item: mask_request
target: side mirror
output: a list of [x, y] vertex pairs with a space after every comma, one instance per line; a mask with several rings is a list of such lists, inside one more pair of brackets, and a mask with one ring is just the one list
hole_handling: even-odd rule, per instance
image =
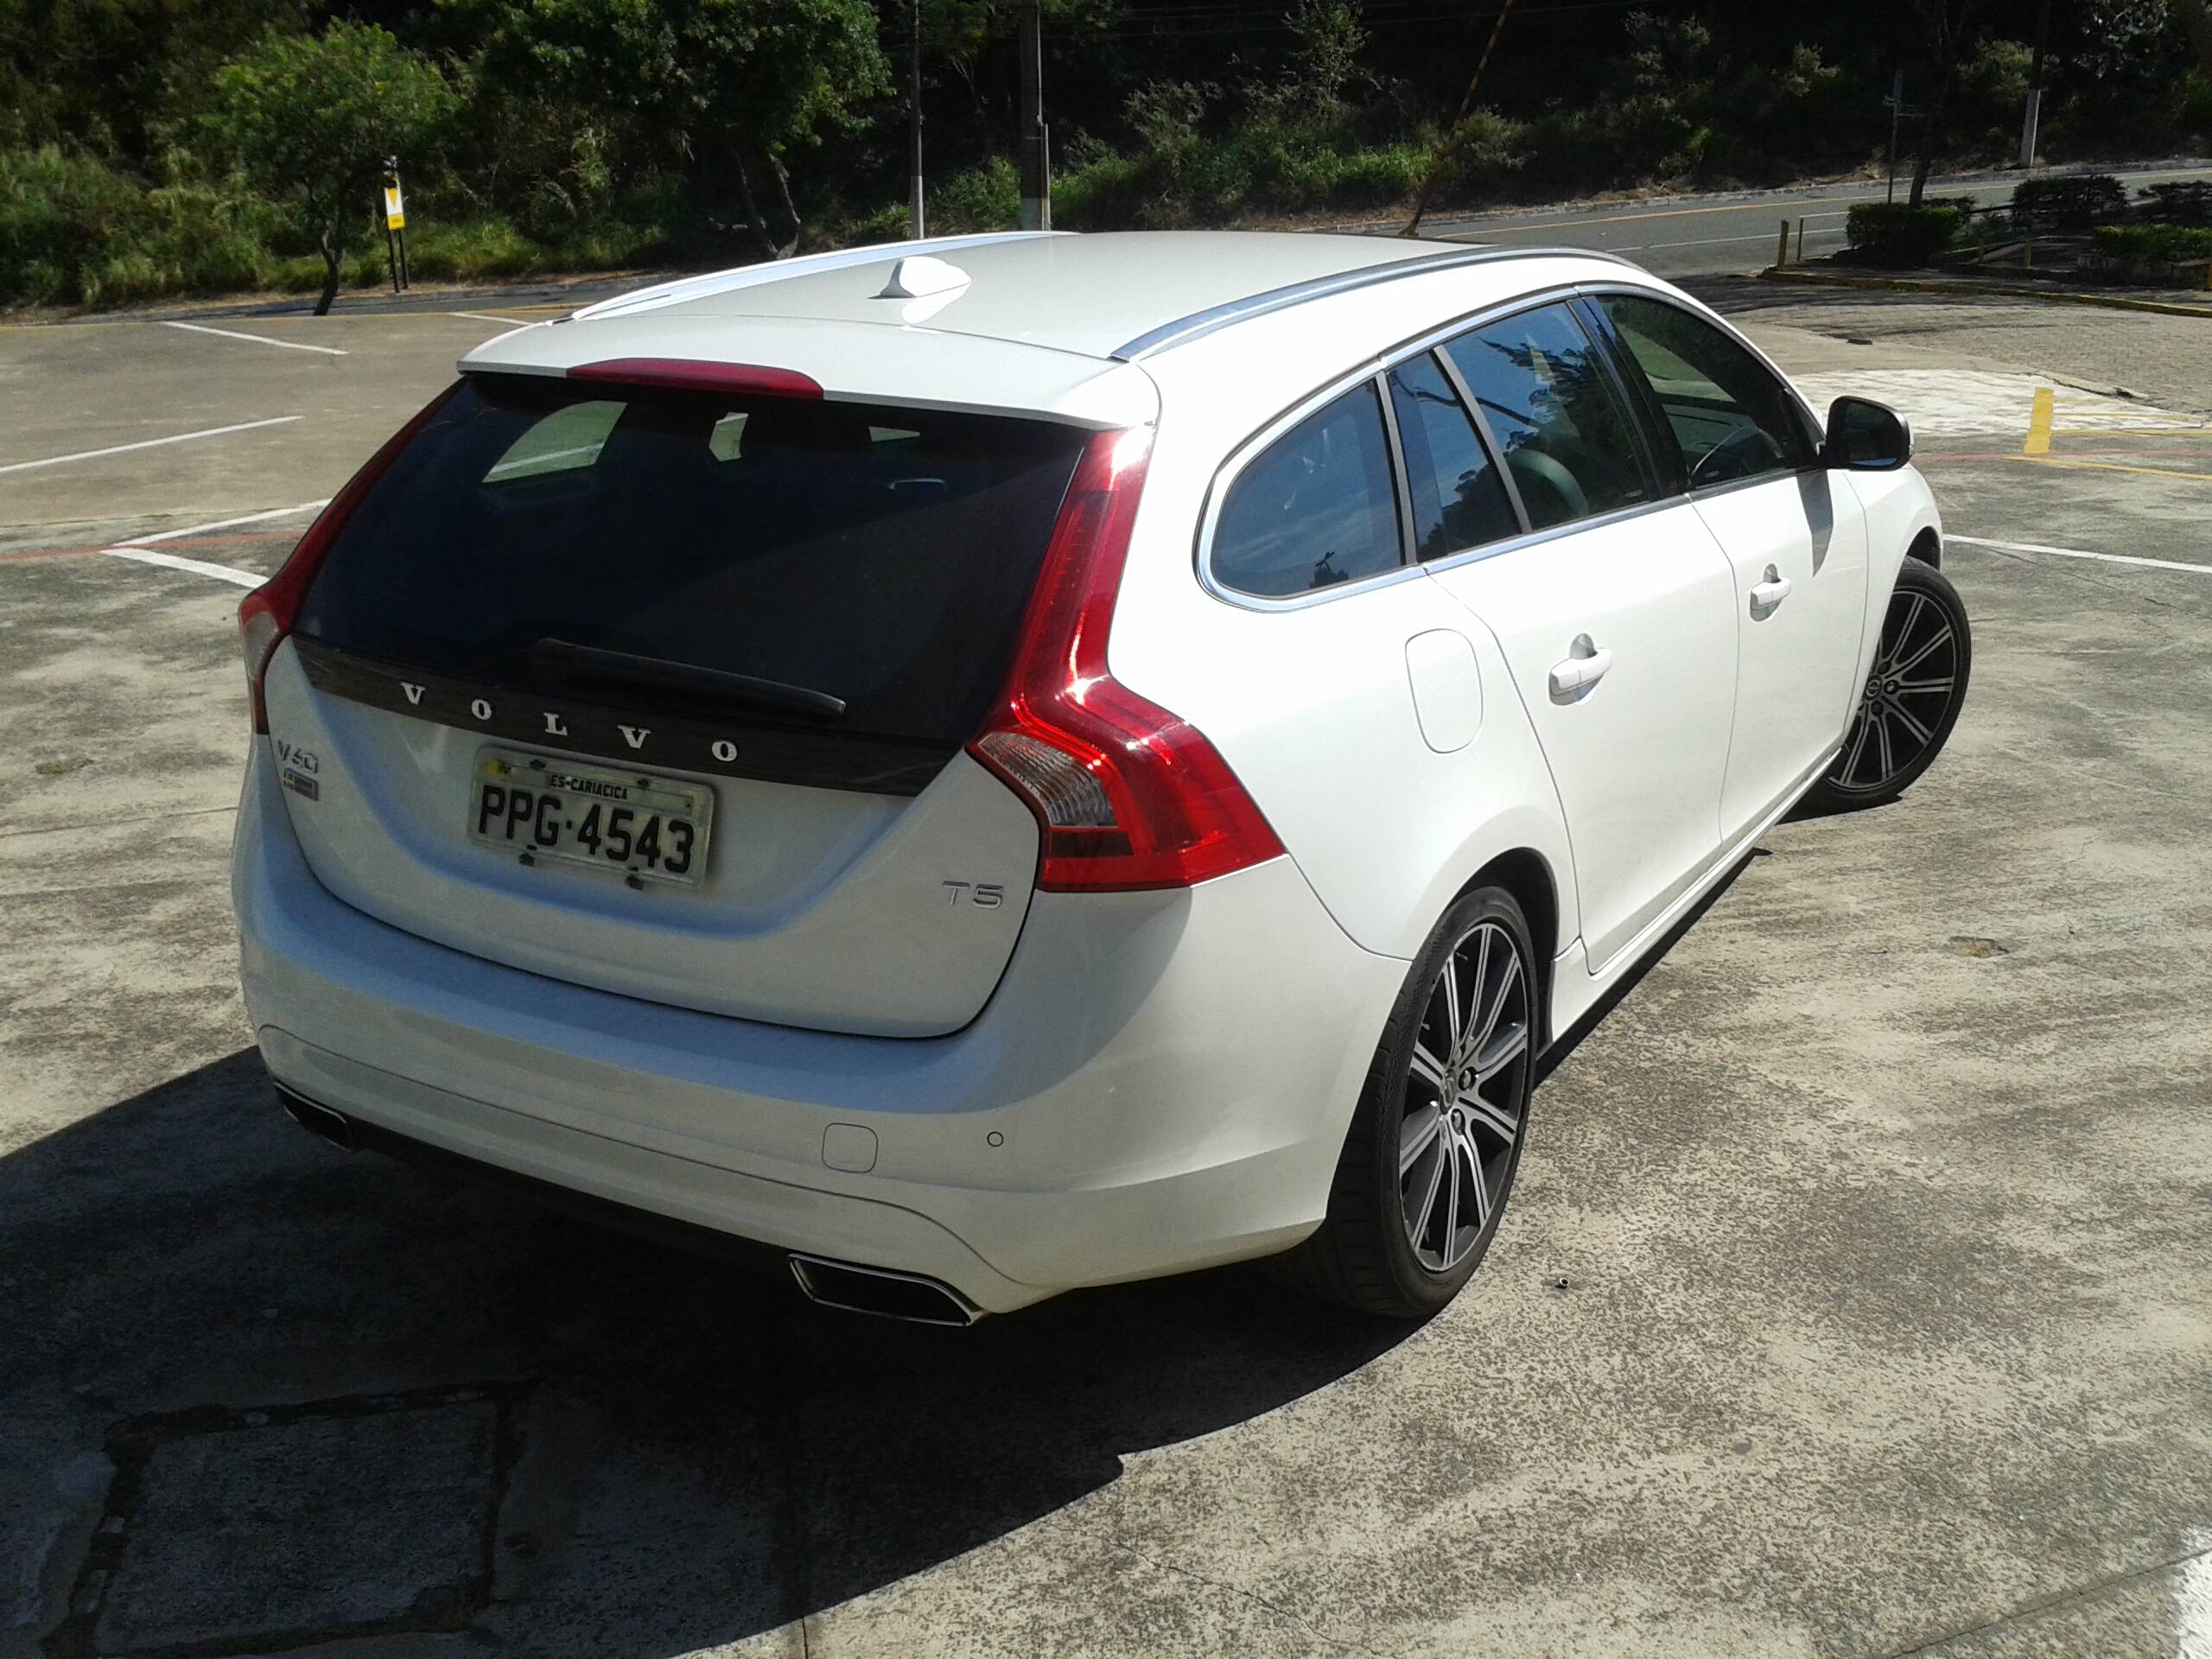
[[1821, 457], [1826, 468], [1878, 471], [1897, 470], [1909, 464], [1914, 453], [1910, 428], [1904, 418], [1890, 407], [1866, 398], [1847, 396], [1834, 400], [1828, 413]]

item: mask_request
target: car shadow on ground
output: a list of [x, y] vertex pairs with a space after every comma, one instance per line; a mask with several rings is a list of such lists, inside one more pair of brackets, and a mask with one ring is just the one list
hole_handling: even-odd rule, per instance
[[[100, 1595], [154, 1596], [155, 1526], [204, 1529], [292, 1593], [275, 1627], [207, 1631], [264, 1646], [385, 1630], [443, 1628], [534, 1652], [683, 1653], [776, 1627], [1008, 1537], [1115, 1482], [1126, 1456], [1240, 1423], [1342, 1378], [1404, 1338], [1407, 1328], [1344, 1317], [1292, 1296], [1251, 1268], [1073, 1295], [962, 1332], [911, 1326], [812, 1308], [785, 1283], [551, 1215], [522, 1201], [324, 1145], [284, 1119], [251, 1049], [144, 1092], [0, 1159], [0, 1262], [16, 1319], [0, 1397], [0, 1463], [40, 1472], [76, 1466], [103, 1448], [121, 1471], [83, 1494], [73, 1519], [34, 1502], [19, 1511], [46, 1539], [78, 1601], [63, 1646], [91, 1649]], [[191, 1495], [149, 1491], [144, 1449], [177, 1433], [220, 1430], [236, 1447], [302, 1409], [332, 1424], [288, 1456], [284, 1491], [223, 1514], [195, 1515]], [[361, 1466], [353, 1422], [464, 1394], [499, 1414], [497, 1445], [480, 1472]], [[313, 1589], [325, 1575], [420, 1574], [418, 1541], [454, 1503], [482, 1503], [486, 1553], [435, 1596], [396, 1584], [388, 1617], [322, 1619]], [[314, 1516], [343, 1499], [353, 1560], [324, 1560]]]

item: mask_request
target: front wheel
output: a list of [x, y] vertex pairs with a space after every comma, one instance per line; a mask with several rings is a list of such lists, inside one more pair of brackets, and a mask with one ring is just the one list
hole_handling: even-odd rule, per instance
[[1322, 1227], [1283, 1263], [1287, 1274], [1305, 1289], [1359, 1311], [1398, 1319], [1422, 1319], [1446, 1306], [1470, 1278], [1494, 1239], [1519, 1163], [1534, 1075], [1534, 1045], [1541, 995], [1527, 922], [1512, 894], [1491, 886], [1455, 900], [1415, 961], [1378, 1047], [1342, 1154]]
[[1885, 613], [1879, 643], [1844, 744], [1827, 775], [1808, 795], [1815, 810], [1840, 810], [1885, 802], [1901, 793], [1927, 771], [1948, 741], [1963, 705], [1972, 660], [1969, 621], [1956, 588], [1939, 570], [1916, 558], [1905, 559]]

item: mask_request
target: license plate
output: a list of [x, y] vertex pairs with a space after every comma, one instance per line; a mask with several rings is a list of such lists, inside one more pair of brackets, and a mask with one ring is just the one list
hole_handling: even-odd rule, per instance
[[714, 800], [713, 791], [703, 785], [487, 747], [477, 754], [468, 809], [469, 832], [475, 841], [520, 855], [527, 863], [546, 859], [582, 864], [637, 879], [687, 886], [696, 885], [704, 875]]

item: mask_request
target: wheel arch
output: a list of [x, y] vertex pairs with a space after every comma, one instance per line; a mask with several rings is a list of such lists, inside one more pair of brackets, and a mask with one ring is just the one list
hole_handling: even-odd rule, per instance
[[1932, 524], [1923, 529], [1907, 549], [1907, 557], [1919, 560], [1933, 568], [1940, 569], [1942, 566], [1942, 546], [1940, 535]]
[[1519, 846], [1492, 856], [1461, 887], [1454, 899], [1486, 885], [1500, 886], [1513, 896], [1527, 919], [1536, 960], [1533, 965], [1539, 992], [1537, 1027], [1540, 1049], [1551, 1040], [1552, 970], [1560, 950], [1560, 896], [1550, 861], [1533, 847]]

